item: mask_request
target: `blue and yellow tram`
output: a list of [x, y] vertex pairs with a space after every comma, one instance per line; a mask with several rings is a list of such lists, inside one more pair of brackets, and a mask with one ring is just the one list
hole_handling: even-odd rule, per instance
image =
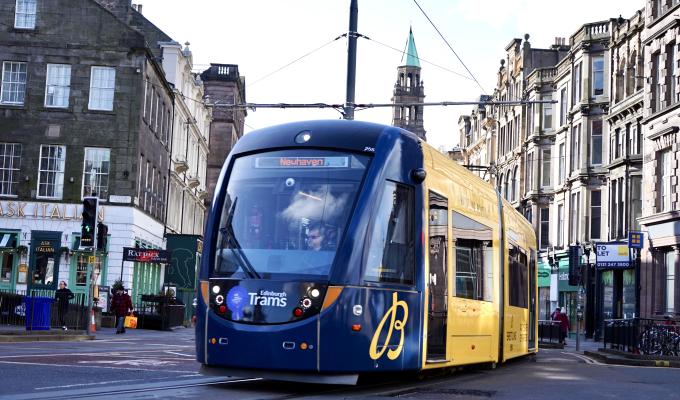
[[201, 263], [196, 329], [197, 357], [204, 373], [354, 384], [360, 374], [441, 368], [478, 363], [497, 363], [537, 351], [536, 240], [531, 225], [489, 185], [405, 130], [371, 123], [340, 120], [291, 123], [251, 132], [238, 141], [222, 170], [206, 229], [204, 251]]

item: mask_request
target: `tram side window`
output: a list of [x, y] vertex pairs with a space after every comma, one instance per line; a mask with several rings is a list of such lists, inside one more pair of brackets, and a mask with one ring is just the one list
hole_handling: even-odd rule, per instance
[[415, 253], [414, 246], [414, 197], [412, 188], [392, 182], [387, 181], [382, 194], [377, 214], [375, 216], [369, 244], [369, 250], [366, 265], [365, 280], [374, 282], [404, 284], [413, 284], [414, 276]]
[[455, 296], [470, 299], [477, 300], [492, 301], [492, 282], [490, 273], [491, 269], [489, 264], [491, 260], [490, 248], [485, 241], [466, 239], [456, 239], [455, 246], [455, 263], [456, 267], [455, 282]]
[[456, 211], [452, 211], [452, 221], [455, 252], [455, 296], [474, 300], [493, 301], [493, 271], [492, 262], [493, 258], [492, 231], [489, 227]]
[[509, 301], [511, 306], [526, 308], [528, 307], [528, 289], [527, 256], [525, 252], [518, 247], [510, 245], [510, 252], [509, 279]]

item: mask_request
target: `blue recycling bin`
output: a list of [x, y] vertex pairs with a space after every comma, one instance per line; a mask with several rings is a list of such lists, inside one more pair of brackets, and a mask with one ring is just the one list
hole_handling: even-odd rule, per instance
[[54, 299], [47, 297], [33, 297], [27, 296], [24, 298], [25, 310], [25, 322], [27, 331], [36, 330], [50, 330], [51, 312], [51, 306]]

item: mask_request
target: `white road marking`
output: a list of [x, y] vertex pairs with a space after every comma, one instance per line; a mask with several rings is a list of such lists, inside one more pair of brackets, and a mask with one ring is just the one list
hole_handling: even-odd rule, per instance
[[604, 365], [604, 364], [591, 358], [584, 355], [566, 352], [562, 352], [562, 354], [564, 354], [572, 356], [577, 358], [587, 363], [588, 364], [600, 365]]
[[141, 353], [157, 353], [163, 350], [158, 349], [156, 350], [126, 350], [116, 351], [100, 352], [80, 353], [38, 354], [16, 355], [4, 356], [0, 356], [0, 359], [16, 358], [29, 357], [60, 357], [65, 355], [76, 356], [128, 356], [137, 355]]
[[167, 361], [155, 359], [142, 358], [144, 359], [113, 360], [86, 360], [78, 361], [78, 364], [99, 364], [122, 365], [127, 365], [139, 367], [140, 366], [174, 366], [177, 364], [170, 361]]
[[101, 385], [106, 385], [116, 383], [128, 382], [141, 381], [145, 381], [142, 379], [129, 379], [127, 380], [122, 380], [106, 381], [98, 382], [82, 383], [66, 385], [55, 386], [41, 387], [33, 388], [36, 390], [47, 390], [58, 389], [78, 387], [86, 386]]
[[92, 368], [108, 369], [125, 370], [138, 371], [156, 372], [161, 372], [180, 373], [185, 374], [189, 371], [183, 370], [153, 369], [139, 368], [130, 368], [107, 366], [88, 365], [66, 364], [55, 364], [41, 363], [29, 362], [7, 361], [0, 361], [0, 364], [27, 365], [37, 366], [58, 367]]
[[195, 357], [195, 355], [179, 353], [171, 351], [164, 351], [164, 353], [176, 355], [186, 357]]

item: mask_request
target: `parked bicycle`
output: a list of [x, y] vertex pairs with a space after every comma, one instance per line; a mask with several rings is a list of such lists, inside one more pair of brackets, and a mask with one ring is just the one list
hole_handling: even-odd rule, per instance
[[652, 321], [644, 327], [639, 340], [640, 347], [639, 349], [641, 354], [652, 355], [675, 356], [680, 356], [680, 326], [676, 325], [669, 317], [665, 317], [664, 323], [659, 323], [656, 321]]

